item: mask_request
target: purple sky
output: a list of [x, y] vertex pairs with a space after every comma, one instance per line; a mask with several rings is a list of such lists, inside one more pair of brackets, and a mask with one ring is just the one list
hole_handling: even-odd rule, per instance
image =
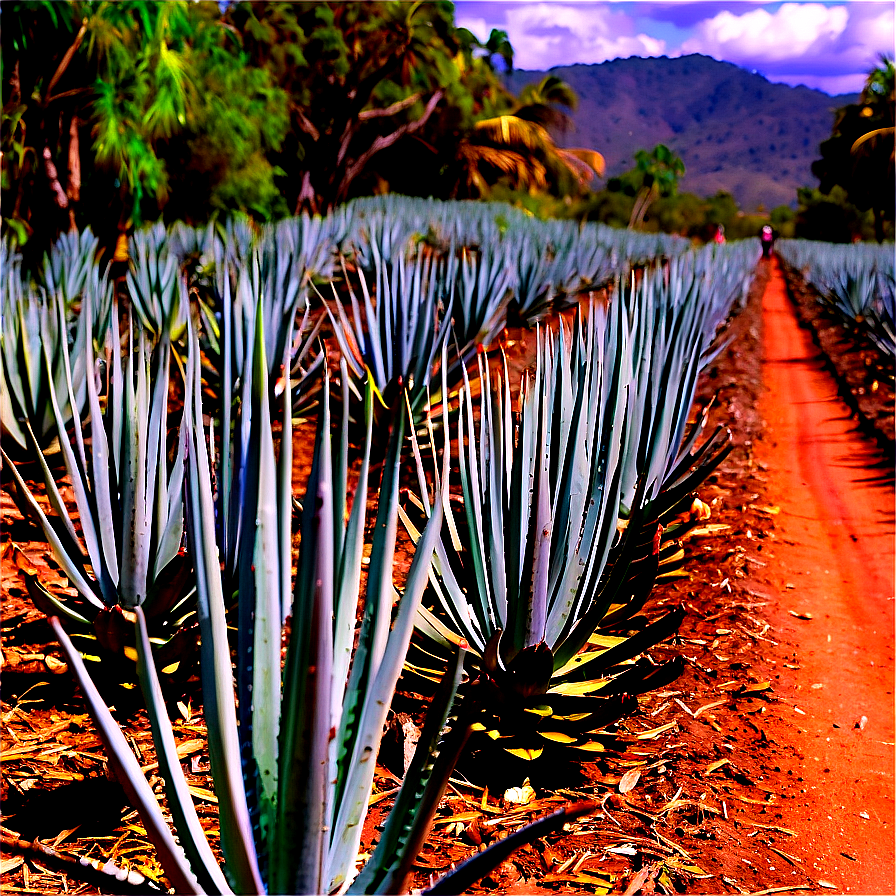
[[484, 40], [493, 27], [507, 31], [515, 52], [515, 66], [524, 69], [546, 69], [558, 65], [599, 62], [620, 57], [703, 54], [761, 73], [771, 81], [807, 85], [833, 94], [859, 92], [881, 53], [894, 54], [894, 0], [862, 0], [814, 2], [763, 2], [756, 0], [685, 2], [562, 0], [455, 0], [457, 23]]

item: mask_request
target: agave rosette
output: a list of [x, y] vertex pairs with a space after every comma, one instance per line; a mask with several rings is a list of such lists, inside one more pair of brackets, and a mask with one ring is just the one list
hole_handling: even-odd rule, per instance
[[454, 299], [455, 278], [448, 276], [447, 265], [421, 246], [411, 258], [401, 251], [392, 261], [382, 257], [377, 242], [370, 244], [374, 260], [373, 271], [360, 268], [351, 273], [343, 258], [344, 296], [332, 283], [333, 301], [326, 304], [340, 350], [348, 365], [356, 393], [360, 391], [360, 383], [369, 378], [384, 405], [390, 406], [403, 389], [407, 390], [415, 421], [422, 417], [431, 379], [438, 370], [443, 347], [448, 339]]
[[[192, 588], [189, 562], [181, 548], [183, 532], [183, 445], [169, 445], [168, 402], [173, 350], [166, 334], [154, 345], [140, 323], [129, 323], [122, 353], [117, 308], [114, 302], [100, 366], [91, 339], [85, 339], [79, 359], [65, 353], [64, 382], [58, 387], [48, 375], [48, 396], [59, 435], [59, 446], [77, 513], [71, 513], [45, 457], [31, 432], [33, 453], [39, 465], [51, 511], [46, 513], [4, 449], [1, 453], [15, 487], [15, 497], [20, 509], [41, 527], [57, 562], [76, 592], [76, 596], [52, 594], [34, 576], [28, 579], [33, 598], [51, 613], [65, 617], [81, 636], [98, 637], [102, 646], [120, 654], [131, 626], [123, 620], [142, 606], [158, 641], [167, 642], [176, 635], [189, 613], [189, 598]], [[77, 363], [92, 373], [83, 377], [84, 413], [73, 415], [73, 425], [67, 427], [62, 408], [78, 408], [75, 390]], [[104, 369], [109, 382], [103, 402], [95, 370]], [[51, 370], [50, 340], [41, 347], [46, 372]], [[88, 321], [92, 315], [90, 289], [83, 298], [83, 313]], [[42, 309], [42, 331], [47, 332], [49, 309]], [[97, 647], [79, 642], [92, 656]]]
[[[446, 506], [442, 538], [436, 546], [431, 571], [432, 597], [418, 618], [418, 628], [428, 644], [412, 657], [411, 667], [427, 676], [439, 667], [431, 659], [460, 638], [469, 643], [480, 677], [470, 702], [477, 715], [475, 725], [501, 746], [522, 758], [536, 758], [550, 742], [576, 747], [584, 754], [601, 749], [610, 735], [605, 728], [636, 707], [635, 695], [673, 680], [681, 670], [677, 662], [655, 666], [649, 658], [633, 659], [677, 629], [682, 613], [674, 611], [634, 636], [597, 632], [602, 624], [622, 625], [628, 618], [627, 607], [643, 598], [653, 585], [659, 558], [658, 524], [649, 529], [637, 514], [622, 530], [619, 525], [622, 465], [621, 448], [631, 421], [628, 409], [632, 362], [629, 336], [622, 313], [593, 308], [586, 320], [578, 316], [571, 332], [563, 326], [540, 337], [535, 372], [523, 379], [518, 412], [514, 415], [506, 370], [495, 378], [480, 355], [481, 396], [477, 421], [468, 385], [460, 390], [456, 433], [461, 512]], [[410, 513], [402, 517], [413, 539], [419, 534]], [[418, 499], [423, 515], [429, 505]]]
[[[440, 737], [461, 675], [463, 651], [459, 650], [424, 724], [421, 740], [376, 848], [355, 879], [358, 848], [385, 719], [404, 660], [440, 520], [439, 497], [393, 614], [392, 560], [397, 526], [397, 493], [406, 415], [398, 407], [382, 473], [361, 627], [354, 652], [372, 429], [373, 390], [365, 390], [366, 438], [353, 505], [346, 508], [349, 398], [344, 384], [342, 425], [331, 427], [328, 401], [321, 404], [311, 476], [301, 521], [302, 537], [294, 584], [290, 577], [292, 517], [290, 436], [291, 399], [288, 378], [282, 397], [279, 452], [270, 410], [262, 315], [257, 313], [251, 351], [252, 395], [238, 410], [247, 418], [248, 446], [228, 486], [240, 494], [235, 662], [232, 666], [226, 591], [216, 534], [213, 476], [220, 483], [204, 422], [196, 335], [189, 327], [183, 438], [186, 461], [187, 531], [196, 571], [201, 651], [200, 663], [211, 768], [218, 804], [222, 865], [215, 858], [199, 820], [180, 763], [141, 606], [134, 610], [139, 671], [171, 817], [170, 827], [130, 748], [57, 619], [50, 619], [109, 752], [111, 762], [154, 844], [169, 883], [178, 893], [399, 893], [427, 831], [467, 732], [454, 728], [446, 740]], [[552, 830], [594, 806], [573, 807], [537, 824], [532, 836]], [[488, 872], [515, 844], [508, 844], [463, 871], [474, 879]], [[281, 665], [281, 643], [286, 640], [286, 659]]]
[[[76, 232], [64, 236], [45, 258], [43, 273], [45, 286], [35, 287], [23, 280], [20, 256], [4, 243], [1, 264], [4, 272], [0, 297], [0, 318], [3, 328], [0, 338], [0, 425], [7, 451], [23, 459], [38, 450], [49, 456], [57, 454], [59, 431], [50, 395], [52, 385], [59, 402], [60, 417], [64, 426], [69, 426], [74, 412], [81, 413], [86, 399], [86, 344], [88, 340], [103, 342], [108, 325], [112, 294], [111, 284], [93, 259], [96, 241], [87, 230], [80, 244]], [[65, 248], [85, 250], [70, 258], [64, 254]], [[82, 303], [86, 292], [92, 297], [89, 308]]]

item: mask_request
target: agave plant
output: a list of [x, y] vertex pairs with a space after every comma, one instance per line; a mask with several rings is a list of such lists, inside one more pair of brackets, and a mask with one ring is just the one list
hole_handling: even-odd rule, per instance
[[339, 346], [355, 382], [369, 378], [386, 404], [393, 402], [397, 393], [406, 387], [415, 419], [419, 418], [426, 400], [428, 387], [447, 339], [454, 302], [454, 279], [449, 277], [444, 263], [436, 260], [421, 247], [414, 259], [407, 261], [401, 254], [396, 261], [388, 262], [379, 255], [377, 244], [372, 243], [375, 265], [372, 272], [359, 269], [357, 275], [361, 297], [357, 293], [347, 268], [343, 262], [348, 302], [341, 301], [333, 284], [334, 301], [327, 306]]
[[127, 277], [128, 290], [132, 306], [142, 325], [156, 339], [160, 339], [164, 333], [175, 345], [184, 335], [189, 307], [182, 294], [186, 292], [186, 284], [181, 265], [181, 260], [169, 244], [168, 233], [163, 222], [159, 221], [151, 227], [134, 233], [130, 241], [129, 254], [130, 262]]
[[[703, 446], [712, 445], [713, 450], [700, 450], [695, 447], [702, 430], [702, 426], [688, 427], [698, 375], [705, 362], [705, 353], [713, 336], [706, 323], [712, 305], [706, 292], [707, 280], [692, 270], [677, 276], [659, 270], [646, 272], [638, 283], [620, 284], [614, 296], [614, 302], [624, 310], [632, 340], [633, 374], [629, 400], [631, 413], [636, 422], [628, 429], [622, 453], [621, 501], [623, 516], [627, 516], [637, 505], [636, 494], [643, 491], [643, 502], [656, 502], [663, 493], [691, 459], [699, 463], [703, 480], [728, 455], [730, 436], [724, 429], [714, 432]], [[698, 476], [690, 481], [692, 491], [701, 480]]]
[[[460, 390], [457, 428], [458, 466], [463, 505], [460, 517], [446, 506], [443, 538], [436, 545], [432, 567], [432, 608], [422, 610], [417, 625], [437, 653], [462, 639], [468, 643], [480, 675], [478, 688], [471, 690], [476, 725], [514, 755], [532, 759], [540, 755], [546, 743], [558, 742], [591, 751], [602, 748], [603, 729], [637, 705], [632, 695], [673, 680], [682, 667], [674, 662], [657, 668], [647, 659], [631, 665], [630, 659], [676, 630], [683, 616], [677, 610], [632, 638], [595, 634], [602, 622], [625, 620], [625, 606], [651, 589], [658, 561], [657, 525], [647, 539], [637, 518], [619, 532], [622, 465], [621, 448], [633, 419], [627, 410], [632, 371], [631, 345], [622, 313], [592, 309], [587, 323], [579, 315], [571, 334], [562, 326], [540, 338], [535, 373], [522, 382], [519, 413], [514, 416], [506, 371], [493, 384], [489, 368], [480, 356], [481, 395], [478, 425], [468, 385]], [[413, 539], [420, 536], [409, 514], [402, 515]]]
[[[435, 503], [431, 526], [422, 536], [393, 620], [392, 560], [397, 524], [397, 487], [405, 414], [398, 412], [381, 483], [371, 560], [358, 647], [351, 656], [358, 603], [372, 422], [373, 388], [366, 395], [367, 436], [354, 503], [346, 519], [348, 400], [334, 450], [327, 401], [320, 412], [311, 477], [301, 521], [301, 548], [291, 598], [285, 596], [291, 562], [290, 542], [292, 511], [289, 455], [278, 457], [270, 416], [262, 315], [257, 315], [253, 348], [253, 384], [248, 426], [250, 450], [230, 486], [241, 493], [236, 668], [231, 665], [225, 593], [215, 532], [212, 459], [204, 430], [196, 335], [190, 331], [183, 438], [187, 460], [186, 496], [189, 542], [195, 559], [201, 642], [201, 672], [212, 775], [216, 786], [223, 867], [216, 861], [199, 821], [178, 759], [141, 607], [135, 610], [139, 670], [174, 828], [169, 828], [135, 758], [57, 619], [50, 620], [81, 685], [117, 772], [156, 847], [170, 884], [180, 893], [256, 893], [400, 892], [447, 782], [457, 750], [438, 742], [461, 674], [462, 649], [428, 715], [421, 740], [375, 851], [354, 882], [356, 857], [385, 718], [405, 656], [440, 520], [441, 497]], [[573, 807], [545, 824], [552, 830], [593, 806]], [[291, 401], [287, 382], [282, 405], [282, 425], [287, 433]], [[285, 664], [281, 664], [281, 638], [287, 640]], [[495, 863], [506, 855], [506, 846], [495, 853]], [[494, 864], [487, 864], [472, 873], [485, 874]]]
[[[53, 249], [45, 262], [49, 290], [35, 289], [23, 281], [20, 256], [4, 245], [4, 256], [0, 263], [4, 271], [0, 295], [0, 345], [2, 388], [0, 396], [0, 428], [9, 451], [22, 459], [35, 449], [50, 455], [58, 452], [59, 430], [50, 398], [51, 383], [59, 400], [61, 420], [66, 427], [72, 419], [72, 407], [79, 414], [86, 399], [85, 381], [88, 373], [85, 350], [88, 340], [103, 341], [111, 305], [111, 289], [107, 278], [94, 262], [78, 267], [76, 274], [61, 261], [61, 250]], [[92, 302], [89, 311], [81, 302], [83, 292], [90, 292]], [[71, 382], [72, 404], [69, 400], [68, 378]]]
[[96, 277], [95, 271], [99, 249], [99, 240], [88, 227], [84, 231], [72, 230], [61, 234], [45, 257], [42, 272], [43, 284], [48, 294], [61, 296], [68, 310], [79, 301], [82, 292], [88, 285], [88, 281]]
[[454, 339], [462, 346], [489, 345], [503, 326], [514, 282], [514, 275], [510, 260], [510, 248], [500, 242], [473, 251], [462, 246], [456, 275], [457, 281], [453, 318]]
[[[52, 511], [47, 515], [5, 451], [0, 452], [16, 487], [16, 500], [22, 512], [32, 517], [43, 530], [54, 557], [76, 591], [77, 597], [62, 597], [49, 593], [35, 578], [29, 582], [33, 596], [44, 606], [97, 635], [105, 646], [118, 650], [124, 615], [142, 607], [153, 624], [154, 635], [167, 641], [176, 633], [186, 612], [183, 604], [190, 591], [189, 565], [180, 549], [183, 534], [182, 487], [184, 472], [183, 445], [169, 453], [168, 434], [168, 394], [172, 351], [167, 334], [154, 346], [140, 324], [129, 324], [124, 364], [121, 351], [117, 306], [114, 302], [107, 334], [105, 368], [109, 382], [105, 403], [101, 403], [92, 338], [85, 338], [78, 358], [71, 357], [63, 343], [62, 383], [50, 376], [52, 341], [44, 339], [41, 352], [46, 376], [47, 392], [77, 513], [71, 513], [34, 435], [28, 431]], [[74, 412], [72, 426], [67, 428], [62, 408], [77, 409], [76, 382], [86, 393], [84, 417]], [[82, 313], [88, 321], [92, 315], [91, 290], [85, 293]], [[42, 308], [40, 332], [50, 333], [49, 309]], [[90, 374], [78, 377], [79, 364]]]
[[817, 291], [822, 302], [835, 311], [849, 330], [860, 333], [871, 340], [889, 358], [896, 356], [896, 275], [891, 246], [863, 243], [844, 245], [805, 240], [779, 240], [776, 250], [786, 264], [798, 271]]

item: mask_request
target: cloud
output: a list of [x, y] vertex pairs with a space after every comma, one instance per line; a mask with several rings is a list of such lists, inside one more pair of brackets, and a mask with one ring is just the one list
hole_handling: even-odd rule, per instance
[[682, 52], [702, 52], [739, 64], [746, 62], [753, 64], [789, 60], [809, 54], [816, 55], [832, 48], [837, 38], [846, 30], [849, 14], [844, 6], [826, 7], [818, 3], [799, 4], [787, 2], [772, 14], [762, 7], [738, 16], [726, 10], [696, 25], [697, 36], [682, 43]]
[[756, 71], [773, 81], [811, 86], [834, 94], [860, 91], [869, 71], [875, 66], [881, 53], [894, 53], [894, 3], [871, 0], [844, 2], [763, 2], [759, 0], [706, 0], [702, 2], [670, 2], [666, 0], [640, 0], [636, 2], [540, 2], [461, 0], [456, 5], [458, 22], [484, 40], [494, 26], [507, 31], [515, 52], [515, 66], [526, 69], [545, 69], [558, 65], [598, 63], [618, 57], [703, 54]]
[[825, 6], [819, 3], [785, 3], [773, 11], [763, 8], [754, 8], [740, 14], [725, 10], [697, 24], [692, 37], [682, 43], [679, 53], [701, 53], [758, 71], [773, 81], [817, 87], [830, 92], [850, 92], [860, 90], [867, 74], [875, 64], [880, 53], [893, 50], [894, 4], [857, 2], [844, 5]]
[[490, 26], [487, 22], [485, 18], [481, 17], [458, 14], [456, 17], [456, 25], [460, 28], [465, 28], [471, 32], [479, 40], [483, 42], [487, 40], [491, 32], [492, 28], [498, 26]]
[[[548, 2], [494, 4], [494, 21], [486, 21], [484, 17], [465, 14], [463, 4], [458, 5], [457, 22], [484, 40], [492, 27], [500, 27], [507, 32], [515, 53], [514, 65], [522, 69], [544, 69], [552, 66], [577, 63], [589, 64], [627, 56], [656, 56], [665, 53], [665, 41], [642, 33], [636, 33], [629, 16], [612, 8], [612, 4], [598, 3], [571, 4]], [[481, 13], [484, 4], [476, 4], [476, 12]]]

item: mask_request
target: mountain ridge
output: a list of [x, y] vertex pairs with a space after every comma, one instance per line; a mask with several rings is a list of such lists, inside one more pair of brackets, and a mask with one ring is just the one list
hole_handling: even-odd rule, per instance
[[679, 188], [708, 197], [723, 189], [733, 195], [744, 212], [795, 204], [797, 187], [817, 185], [810, 164], [820, 156], [819, 144], [830, 136], [836, 109], [858, 99], [854, 94], [831, 96], [813, 88], [773, 83], [760, 74], [698, 54], [679, 57], [632, 57], [599, 63], [552, 67], [548, 72], [516, 70], [505, 76], [508, 88], [518, 94], [522, 87], [551, 73], [569, 83], [579, 97], [578, 108], [571, 113], [573, 129], [557, 135], [559, 145], [586, 147], [601, 152], [607, 161], [607, 179], [634, 167], [634, 152], [664, 143], [681, 157], [687, 169]]

